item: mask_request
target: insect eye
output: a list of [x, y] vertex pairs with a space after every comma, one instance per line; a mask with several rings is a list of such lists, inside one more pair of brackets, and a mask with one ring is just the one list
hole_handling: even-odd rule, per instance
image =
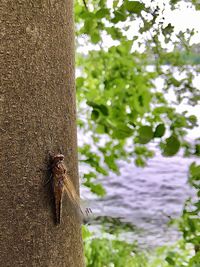
[[60, 154], [57, 154], [54, 158], [54, 162], [61, 161], [65, 160], [64, 159], [64, 155]]

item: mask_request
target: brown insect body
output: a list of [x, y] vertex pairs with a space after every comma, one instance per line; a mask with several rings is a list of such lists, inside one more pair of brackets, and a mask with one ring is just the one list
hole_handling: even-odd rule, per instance
[[81, 208], [80, 207], [80, 200], [78, 195], [77, 194], [73, 184], [70, 179], [69, 175], [67, 173], [67, 168], [64, 163], [64, 155], [60, 154], [56, 154], [58, 155], [52, 156], [52, 168], [51, 166], [52, 171], [53, 185], [53, 189], [55, 201], [55, 205], [56, 223], [60, 224], [61, 220], [62, 202], [63, 194], [65, 190], [67, 194], [70, 199], [75, 206], [82, 212]]

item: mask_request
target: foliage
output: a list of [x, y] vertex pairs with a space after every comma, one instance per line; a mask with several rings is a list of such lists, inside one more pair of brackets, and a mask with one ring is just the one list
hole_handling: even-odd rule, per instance
[[122, 221], [120, 218], [115, 218], [107, 216], [100, 216], [95, 218], [95, 221], [99, 222], [101, 224], [102, 232], [106, 232], [106, 233], [115, 235], [116, 236], [120, 235], [121, 233], [128, 232], [138, 232], [139, 230], [136, 226], [131, 223]]
[[[194, 150], [193, 144], [185, 140], [187, 131], [197, 126], [197, 118], [188, 114], [187, 109], [183, 112], [177, 112], [176, 106], [183, 102], [193, 105], [198, 103], [200, 96], [193, 84], [193, 78], [199, 65], [187, 66], [183, 54], [188, 54], [190, 38], [194, 35], [194, 30], [175, 33], [174, 26], [164, 20], [162, 15], [168, 7], [173, 11], [179, 8], [179, 1], [172, 1], [165, 5], [160, 5], [155, 1], [148, 2], [144, 1], [121, 1], [117, 0], [111, 1], [100, 0], [98, 1], [88, 0], [85, 6], [83, 0], [77, 0], [75, 6], [75, 11], [77, 42], [77, 52], [76, 62], [78, 70], [77, 75], [77, 89], [79, 116], [78, 121], [79, 131], [84, 138], [83, 146], [80, 143], [80, 161], [84, 166], [84, 183], [95, 193], [101, 195], [105, 193], [100, 184], [94, 184], [97, 173], [108, 175], [108, 169], [118, 173], [117, 159], [134, 158], [137, 166], [145, 166], [147, 159], [153, 156], [154, 152], [150, 150], [148, 144], [157, 141], [164, 156], [174, 156], [182, 147], [185, 151], [185, 155]], [[162, 79], [162, 84], [158, 85], [158, 79]], [[173, 98], [168, 96], [173, 93]]]
[[127, 266], [136, 266], [140, 267], [144, 266], [144, 261], [142, 257], [132, 256], [135, 246], [128, 244], [125, 242], [117, 240], [111, 240], [104, 238], [100, 238], [102, 239], [94, 239], [89, 242], [85, 245], [86, 255], [86, 266], [91, 267], [112, 266], [117, 266], [122, 267]]
[[164, 246], [157, 249], [149, 252], [144, 250], [142, 251], [134, 244], [128, 243], [122, 240], [119, 240], [116, 235], [107, 235], [103, 231], [101, 237], [94, 237], [92, 233], [91, 234], [84, 225], [83, 230], [84, 243], [86, 266], [89, 267], [125, 267], [123, 266], [130, 267], [172, 267], [170, 266], [179, 267], [184, 267], [186, 266], [195, 267], [199, 266], [200, 262], [197, 257], [198, 256], [192, 257], [194, 252], [191, 246], [186, 245], [182, 240], [173, 245], [169, 246]]
[[114, 266], [119, 267], [130, 266], [145, 267], [146, 256], [138, 253], [136, 255], [137, 248], [135, 244], [129, 244], [124, 241], [117, 239], [115, 235], [111, 235], [107, 238], [105, 232], [102, 232], [102, 237], [96, 237], [88, 230], [86, 226], [83, 226], [82, 230], [84, 243], [84, 247], [86, 266], [89, 267], [103, 267], [101, 266], [109, 267]]
[[189, 182], [195, 189], [196, 197], [191, 198], [186, 201], [180, 223], [180, 229], [186, 242], [191, 243], [194, 245], [195, 251], [199, 254], [195, 256], [195, 259], [198, 258], [200, 263], [200, 209], [200, 165], [195, 164], [197, 163], [193, 163], [190, 165]]
[[[149, 143], [156, 142], [164, 156], [175, 156], [182, 148], [185, 156], [193, 155], [200, 156], [200, 147], [199, 140], [190, 143], [186, 138], [187, 132], [197, 126], [197, 120], [196, 116], [188, 114], [188, 110], [178, 113], [177, 106], [182, 103], [194, 106], [199, 103], [200, 95], [193, 82], [194, 77], [199, 71], [199, 54], [191, 51], [190, 41], [195, 31], [176, 32], [173, 26], [162, 17], [166, 9], [173, 11], [179, 8], [180, 0], [171, 0], [162, 5], [156, 1], [138, 1], [120, 0], [107, 1], [103, 0], [95, 1], [91, 0], [85, 1], [77, 0], [75, 6], [75, 12], [78, 53], [76, 59], [78, 71], [76, 79], [79, 115], [78, 121], [79, 131], [83, 137], [83, 141], [79, 148], [81, 164], [84, 168], [83, 176], [85, 185], [93, 192], [102, 196], [105, 192], [101, 185], [95, 181], [97, 174], [107, 175], [109, 170], [119, 172], [117, 160], [122, 159], [134, 158], [136, 166], [145, 166], [147, 158], [153, 157], [154, 153], [149, 147]], [[200, 166], [193, 163], [190, 168], [190, 175], [189, 182], [196, 190], [196, 198], [187, 201], [179, 224], [184, 240], [170, 247], [161, 247], [154, 253], [140, 253], [136, 246], [117, 239], [104, 236], [97, 238], [87, 233], [84, 241], [87, 266], [133, 266], [164, 267], [171, 266], [180, 267], [184, 266], [193, 267], [200, 266], [200, 229], [200, 205], [199, 201], [200, 193]], [[193, 5], [197, 10], [200, 8], [199, 1], [192, 0], [187, 2], [189, 9]], [[192, 244], [196, 252], [187, 248], [188, 243]], [[115, 228], [110, 233], [114, 234]]]

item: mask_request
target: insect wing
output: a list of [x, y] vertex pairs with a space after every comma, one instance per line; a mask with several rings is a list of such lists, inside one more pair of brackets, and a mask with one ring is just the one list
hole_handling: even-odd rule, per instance
[[64, 181], [64, 188], [68, 196], [72, 202], [76, 207], [83, 214], [83, 212], [80, 205], [80, 198], [76, 192], [75, 188], [68, 175], [66, 175]]
[[55, 176], [53, 178], [53, 187], [55, 203], [55, 207], [56, 221], [57, 224], [60, 224], [61, 220], [62, 203], [62, 199], [64, 190], [63, 176], [62, 176], [55, 174]]
[[64, 180], [64, 188], [68, 196], [72, 202], [78, 209], [82, 214], [83, 217], [84, 215], [89, 216], [89, 214], [92, 214], [92, 210], [89, 208], [85, 208], [81, 207], [80, 202], [80, 198], [76, 192], [76, 191], [73, 184], [68, 176], [66, 174], [66, 176]]
[[54, 192], [55, 204], [56, 222], [58, 224], [60, 224], [61, 220], [61, 216], [62, 202], [62, 191], [60, 189], [56, 188], [54, 188]]

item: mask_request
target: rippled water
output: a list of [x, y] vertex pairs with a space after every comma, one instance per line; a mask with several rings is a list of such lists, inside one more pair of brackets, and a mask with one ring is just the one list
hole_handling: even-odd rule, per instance
[[123, 236], [130, 241], [137, 240], [141, 246], [152, 247], [172, 242], [178, 239], [179, 235], [177, 229], [167, 226], [169, 219], [178, 217], [181, 213], [184, 201], [192, 194], [192, 190], [187, 183], [187, 179], [188, 167], [196, 158], [184, 158], [179, 155], [171, 158], [163, 158], [157, 150], [156, 156], [152, 159], [148, 161], [148, 166], [144, 168], [137, 168], [133, 163], [119, 162], [121, 175], [112, 174], [108, 177], [105, 177], [102, 182], [106, 189], [107, 194], [102, 200], [92, 196], [83, 189], [82, 191], [90, 200], [90, 205], [95, 216], [103, 216], [120, 217], [122, 221], [129, 222], [137, 227], [140, 231], [125, 233]]
[[[107, 195], [102, 199], [98, 199], [90, 193], [87, 189], [81, 188], [82, 197], [90, 199], [90, 205], [93, 211], [94, 216], [107, 216], [117, 218], [122, 218], [121, 220], [137, 226], [140, 231], [125, 233], [124, 237], [128, 240], [132, 241], [136, 239], [140, 245], [147, 247], [152, 247], [172, 242], [178, 239], [179, 235], [177, 229], [166, 226], [170, 219], [180, 216], [184, 202], [187, 198], [193, 194], [192, 190], [187, 183], [188, 166], [194, 161], [198, 160], [194, 158], [183, 158], [180, 154], [174, 157], [168, 158], [161, 157], [159, 150], [156, 150], [156, 156], [152, 159], [148, 161], [148, 166], [144, 168], [137, 168], [133, 163], [119, 162], [120, 171], [121, 175], [112, 174], [101, 181], [106, 189]], [[175, 107], [179, 112], [187, 110], [188, 114], [192, 114], [196, 115], [200, 125], [199, 106], [189, 106], [184, 104]], [[189, 137], [193, 140], [199, 136], [200, 127], [189, 132]], [[90, 137], [88, 132], [88, 137], [79, 132], [79, 143], [87, 143]], [[200, 74], [195, 76], [193, 83], [198, 89], [200, 82]], [[174, 88], [168, 94], [168, 98], [173, 100], [174, 94]], [[162, 88], [162, 78], [157, 80], [157, 88]], [[97, 230], [99, 225], [93, 224], [91, 228]], [[178, 77], [181, 74], [177, 73]]]

